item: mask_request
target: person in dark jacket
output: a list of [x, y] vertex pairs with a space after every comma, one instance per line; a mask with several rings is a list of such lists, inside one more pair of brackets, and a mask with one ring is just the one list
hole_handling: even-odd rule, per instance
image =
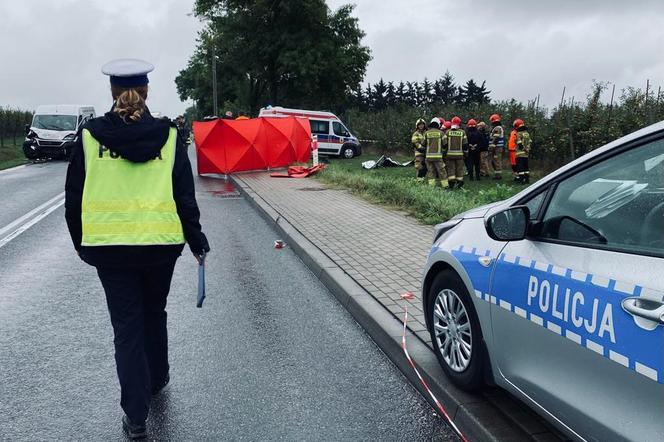
[[467, 166], [470, 180], [480, 180], [481, 147], [484, 140], [482, 135], [477, 128], [477, 123], [474, 119], [470, 119], [467, 123], [466, 128], [466, 134], [468, 141], [468, 145]]
[[101, 71], [110, 76], [114, 106], [102, 117], [90, 120], [78, 132], [77, 143], [72, 152], [65, 185], [65, 216], [74, 247], [83, 261], [95, 267], [105, 292], [113, 330], [117, 372], [121, 388], [121, 405], [125, 413], [122, 420], [123, 428], [131, 439], [146, 437], [145, 426], [151, 395], [157, 394], [170, 380], [168, 357], [166, 303], [175, 264], [186, 242], [197, 261], [201, 263], [210, 248], [200, 226], [192, 172], [185, 145], [170, 122], [152, 117], [145, 103], [147, 96], [147, 75], [154, 67], [148, 63], [136, 60], [116, 60], [105, 65]]
[[489, 153], [489, 133], [487, 125], [484, 121], [480, 121], [477, 125], [477, 129], [482, 137], [482, 141], [480, 145], [480, 177], [489, 177], [489, 163], [488, 159]]

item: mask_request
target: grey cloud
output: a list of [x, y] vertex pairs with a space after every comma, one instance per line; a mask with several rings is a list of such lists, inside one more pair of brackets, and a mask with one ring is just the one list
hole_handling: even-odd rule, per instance
[[121, 1], [108, 2], [79, 0], [70, 0], [59, 2], [29, 0], [18, 3], [3, 2], [0, 6], [0, 17], [7, 17], [9, 22], [0, 26], [0, 56], [4, 61], [2, 68], [3, 80], [0, 84], [0, 105], [10, 105], [31, 109], [42, 103], [87, 103], [95, 105], [98, 113], [105, 112], [111, 103], [108, 79], [100, 73], [101, 65], [112, 58], [129, 57], [143, 58], [155, 64], [157, 69], [150, 75], [150, 96], [148, 102], [149, 108], [171, 115], [181, 113], [186, 106], [177, 96], [174, 79], [180, 69], [185, 67], [189, 56], [193, 51], [199, 26], [195, 19], [185, 15], [192, 10], [193, 0], [184, 2], [177, 0], [163, 1], [153, 0], [137, 2]]

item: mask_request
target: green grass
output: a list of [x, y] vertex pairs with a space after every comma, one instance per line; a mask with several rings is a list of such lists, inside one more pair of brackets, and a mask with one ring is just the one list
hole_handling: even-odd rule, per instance
[[21, 143], [23, 139], [18, 139], [15, 141], [9, 140], [5, 140], [5, 144], [4, 147], [0, 147], [0, 170], [5, 169], [26, 163], [27, 161], [23, 153]]
[[[464, 188], [460, 190], [448, 191], [415, 181], [415, 167], [389, 168], [370, 170], [363, 170], [360, 163], [374, 158], [366, 155], [352, 160], [332, 159], [327, 169], [315, 176], [322, 182], [333, 187], [347, 189], [353, 193], [369, 201], [407, 212], [425, 224], [434, 224], [447, 220], [456, 214], [478, 206], [506, 199], [523, 189], [522, 185], [511, 182], [511, 172], [504, 171], [502, 182], [486, 178], [478, 182], [466, 180]], [[410, 158], [392, 157], [398, 161], [405, 162]]]

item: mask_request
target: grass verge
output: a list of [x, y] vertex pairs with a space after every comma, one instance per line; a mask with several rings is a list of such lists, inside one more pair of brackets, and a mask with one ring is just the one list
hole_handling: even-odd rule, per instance
[[[317, 179], [333, 187], [346, 189], [369, 201], [407, 212], [425, 224], [435, 224], [446, 220], [459, 213], [479, 206], [508, 198], [522, 190], [524, 186], [511, 182], [511, 173], [504, 172], [503, 181], [496, 181], [487, 178], [480, 181], [466, 181], [464, 188], [460, 190], [448, 191], [415, 181], [415, 171], [413, 167], [387, 168], [372, 170], [364, 170], [360, 164], [370, 158], [363, 157], [350, 160], [333, 159], [324, 171], [316, 175]], [[404, 162], [410, 159], [395, 157], [395, 160]]]
[[0, 149], [0, 170], [6, 169], [12, 167], [23, 164], [27, 162], [20, 145], [6, 145]]

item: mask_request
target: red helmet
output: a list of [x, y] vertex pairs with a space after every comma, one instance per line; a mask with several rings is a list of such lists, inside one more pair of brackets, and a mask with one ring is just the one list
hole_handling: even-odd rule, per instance
[[490, 122], [492, 123], [496, 122], [500, 122], [501, 120], [501, 118], [499, 114], [492, 114], [490, 117]]
[[521, 119], [516, 119], [515, 121], [514, 119], [513, 126], [516, 130], [517, 129], [525, 125], [524, 121]]
[[446, 121], [444, 118], [445, 117], [438, 117], [441, 123], [441, 127], [443, 127], [443, 126]]
[[452, 122], [450, 121], [445, 121], [444, 124], [444, 128], [446, 129], [450, 129], [452, 126]]
[[456, 116], [452, 118], [451, 123], [453, 125], [460, 126], [462, 121], [459, 116]]
[[467, 127], [476, 127], [477, 125], [477, 124], [476, 120], [472, 119], [469, 119], [467, 123]]

